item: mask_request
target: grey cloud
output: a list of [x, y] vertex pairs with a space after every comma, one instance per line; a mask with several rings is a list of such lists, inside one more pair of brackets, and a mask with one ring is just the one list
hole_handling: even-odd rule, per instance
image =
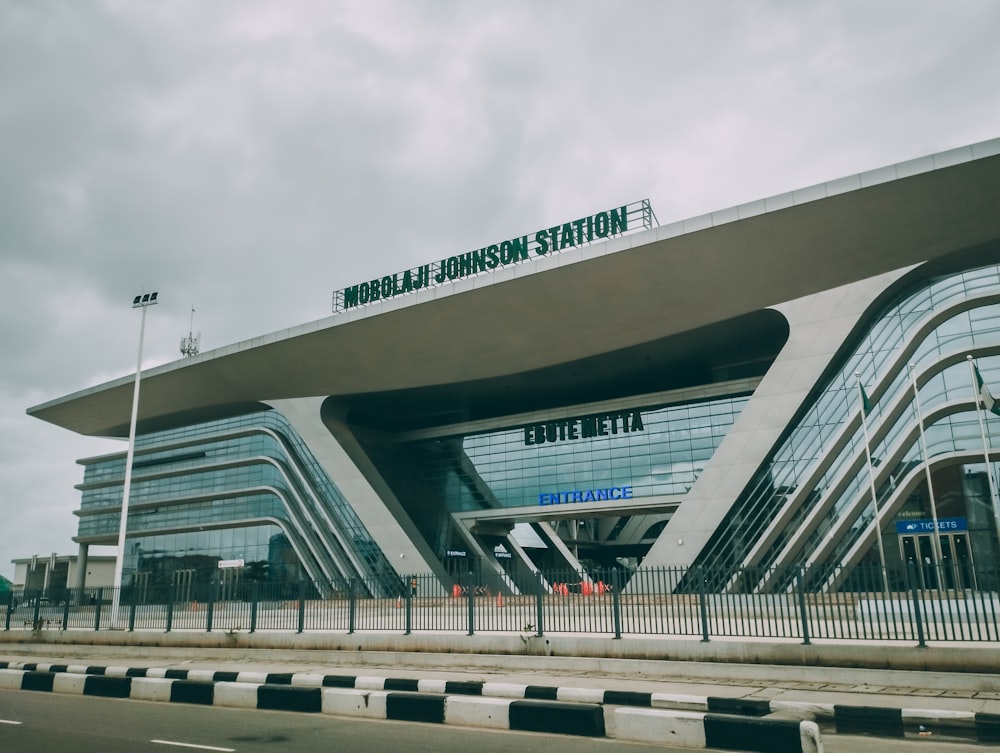
[[25, 417], [27, 406], [133, 370], [139, 318], [127, 305], [138, 288], [159, 289], [162, 303], [148, 315], [145, 350], [151, 364], [175, 359], [193, 306], [206, 349], [326, 316], [333, 289], [634, 199], [649, 197], [665, 222], [997, 135], [1000, 53], [992, 37], [1000, 24], [1000, 6], [972, 0], [943, 4], [831, 2], [686, 3], [654, 0], [480, 3], [381, 0], [156, 4], [69, 0], [45, 3], [11, 2], [0, 8], [0, 331], [6, 353], [0, 364], [0, 515], [25, 504], [33, 512], [0, 531], [0, 571], [11, 557], [71, 548], [81, 449], [89, 442]]

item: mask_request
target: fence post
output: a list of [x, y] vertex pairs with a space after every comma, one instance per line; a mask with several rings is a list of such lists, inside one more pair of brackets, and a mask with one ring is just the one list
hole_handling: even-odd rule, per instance
[[409, 578], [403, 578], [402, 582], [402, 586], [404, 590], [404, 599], [405, 613], [404, 618], [405, 622], [404, 631], [404, 635], [410, 635], [412, 630], [412, 605], [413, 593], [416, 587], [416, 575]]
[[350, 578], [348, 581], [348, 634], [353, 634], [355, 631], [356, 607], [356, 594], [354, 586], [355, 585], [354, 578]]
[[475, 588], [471, 583], [467, 585], [467, 619], [468, 635], [474, 635], [475, 604], [474, 600], [475, 596]]
[[916, 564], [911, 559], [908, 563], [907, 571], [910, 584], [910, 588], [912, 600], [912, 608], [917, 630], [918, 640], [918, 647], [925, 648], [926, 644], [919, 600], [918, 583]]
[[536, 600], [536, 636], [541, 638], [544, 634], [544, 586], [542, 573], [540, 570], [536, 572], [536, 588], [535, 592]]
[[298, 607], [298, 618], [297, 633], [303, 633], [304, 629], [305, 607], [306, 585], [304, 580], [299, 580]]
[[257, 626], [259, 591], [259, 581], [253, 581], [251, 588], [251, 607], [249, 632], [254, 633]]
[[707, 597], [704, 572], [702, 567], [695, 567], [695, 575], [698, 582], [700, 611], [700, 615], [702, 632], [702, 642], [709, 642], [709, 633], [708, 612]]
[[805, 594], [805, 566], [800, 566], [797, 578], [798, 606], [801, 624], [803, 640], [803, 645], [811, 645], [808, 616]]
[[135, 632], [135, 620], [136, 606], [139, 599], [138, 594], [138, 589], [133, 585], [129, 594], [128, 625], [128, 630], [131, 634]]
[[103, 587], [99, 587], [96, 592], [95, 624], [94, 627], [95, 632], [100, 630], [100, 626], [101, 610], [103, 598]]
[[137, 590], [133, 584], [130, 590], [130, 605], [128, 629], [129, 632], [134, 632], [135, 622], [137, 607]]
[[66, 599], [64, 603], [62, 626], [62, 631], [65, 631], [67, 629], [69, 616], [72, 591], [68, 591]]
[[173, 619], [175, 595], [174, 585], [172, 583], [168, 588], [167, 595], [166, 624], [166, 628], [165, 632], [171, 632]]
[[32, 626], [34, 630], [38, 630], [40, 627], [39, 620], [40, 622], [40, 610], [41, 596], [40, 592], [35, 596], [35, 601], [32, 620]]
[[209, 584], [209, 592], [208, 601], [206, 609], [206, 632], [211, 632], [212, 630], [214, 611], [214, 607], [217, 594], [216, 590], [217, 586], [217, 582], [213, 579]]
[[621, 579], [619, 570], [615, 569], [612, 572], [612, 596], [613, 618], [615, 639], [621, 639], [622, 635], [621, 622], [621, 604], [620, 599]]
[[12, 590], [7, 592], [6, 614], [5, 621], [5, 631], [10, 631], [10, 625], [13, 608], [14, 595], [14, 591]]

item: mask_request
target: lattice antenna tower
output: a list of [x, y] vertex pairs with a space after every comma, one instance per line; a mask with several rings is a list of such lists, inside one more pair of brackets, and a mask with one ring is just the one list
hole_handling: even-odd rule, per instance
[[200, 351], [200, 343], [201, 333], [193, 334], [193, 321], [195, 310], [194, 306], [191, 307], [191, 324], [189, 332], [187, 336], [182, 338], [180, 344], [180, 350], [181, 354], [187, 357], [192, 357], [198, 355]]

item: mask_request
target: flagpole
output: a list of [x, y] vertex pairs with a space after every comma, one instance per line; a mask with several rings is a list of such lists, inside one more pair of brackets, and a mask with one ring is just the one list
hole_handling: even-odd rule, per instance
[[986, 384], [980, 385], [981, 374], [977, 379], [978, 370], [974, 362], [972, 354], [966, 356], [970, 367], [970, 374], [972, 378], [977, 417], [983, 444], [984, 459], [990, 497], [991, 506], [994, 516], [998, 541], [1000, 543], [1000, 511], [998, 511], [996, 490], [993, 475], [992, 465], [989, 455], [989, 448], [985, 428], [985, 424], [980, 407], [982, 392]]
[[872, 501], [874, 508], [874, 516], [873, 525], [881, 566], [881, 574], [886, 598], [889, 599], [888, 577], [884, 546], [881, 534], [881, 515], [877, 497], [873, 467], [870, 448], [870, 442], [866, 418], [869, 408], [867, 399], [860, 380], [860, 372], [855, 372], [856, 380], [862, 407], [861, 416], [864, 436], [866, 457]]
[[936, 505], [932, 484], [930, 462], [927, 451], [923, 420], [915, 374], [914, 366], [911, 362], [909, 368], [919, 431], [919, 437], [922, 457], [924, 462], [925, 472], [933, 524], [933, 535], [932, 539], [936, 563], [935, 572], [940, 572], [940, 568], [943, 564], [940, 543], [940, 535]]

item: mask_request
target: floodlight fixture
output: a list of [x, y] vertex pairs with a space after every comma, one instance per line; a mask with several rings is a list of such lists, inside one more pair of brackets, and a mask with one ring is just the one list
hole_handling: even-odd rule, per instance
[[147, 306], [156, 304], [158, 293], [156, 292], [151, 292], [138, 295], [135, 296], [132, 305], [133, 308], [145, 307]]

